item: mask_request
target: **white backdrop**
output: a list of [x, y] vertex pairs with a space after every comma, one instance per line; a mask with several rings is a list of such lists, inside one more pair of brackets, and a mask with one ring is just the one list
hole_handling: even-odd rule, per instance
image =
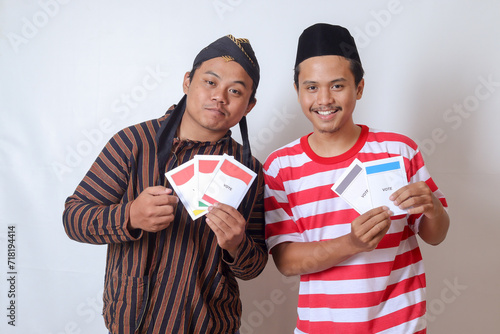
[[[66, 238], [61, 219], [64, 201], [72, 192], [108, 139], [121, 128], [159, 116], [182, 96], [181, 83], [199, 49], [227, 33], [250, 39], [261, 65], [261, 83], [257, 94], [258, 102], [248, 119], [254, 155], [263, 161], [271, 151], [313, 130], [300, 110], [292, 86], [292, 73], [298, 36], [309, 25], [320, 21], [347, 26], [356, 38], [366, 73], [365, 93], [355, 112], [355, 122], [408, 135], [419, 142], [432, 176], [447, 196], [452, 222], [447, 240], [437, 248], [421, 244], [428, 278], [428, 317], [430, 333], [500, 333], [500, 258], [498, 210], [500, 118], [500, 1], [444, 0], [309, 1], [219, 0], [190, 1], [0, 0], [0, 215], [0, 333], [85, 333], [106, 333], [101, 315], [103, 279], [106, 247], [80, 244]], [[261, 277], [241, 284], [244, 311], [242, 333], [291, 333], [296, 321], [297, 278], [283, 279], [271, 260]]]

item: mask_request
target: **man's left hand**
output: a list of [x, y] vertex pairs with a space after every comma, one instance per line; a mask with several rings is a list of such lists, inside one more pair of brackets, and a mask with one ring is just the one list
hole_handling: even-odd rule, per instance
[[433, 194], [431, 190], [425, 182], [422, 181], [410, 184], [401, 188], [391, 195], [390, 198], [394, 203], [395, 205], [404, 210], [407, 210], [409, 214], [419, 214], [423, 213], [426, 217], [432, 219], [438, 217], [444, 213], [444, 209], [443, 206], [437, 197]]
[[216, 203], [212, 206], [208, 208], [209, 211], [206, 216], [206, 221], [209, 226], [216, 236], [219, 246], [230, 254], [233, 259], [235, 258], [239, 247], [244, 238], [245, 234], [246, 221], [239, 211], [228, 205], [220, 203]]

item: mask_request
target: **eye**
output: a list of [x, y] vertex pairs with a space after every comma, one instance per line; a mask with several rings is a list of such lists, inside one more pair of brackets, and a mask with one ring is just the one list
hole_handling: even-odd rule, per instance
[[309, 86], [308, 87], [307, 85], [306, 90], [312, 92], [317, 90], [317, 86], [311, 85]]
[[241, 95], [241, 92], [239, 90], [235, 89], [229, 89], [229, 92], [236, 95]]
[[339, 91], [344, 89], [348, 83], [347, 84], [346, 80], [337, 80], [332, 82], [331, 83], [331, 89], [334, 90]]
[[215, 82], [214, 82], [210, 80], [205, 80], [205, 82], [209, 85], [215, 85]]

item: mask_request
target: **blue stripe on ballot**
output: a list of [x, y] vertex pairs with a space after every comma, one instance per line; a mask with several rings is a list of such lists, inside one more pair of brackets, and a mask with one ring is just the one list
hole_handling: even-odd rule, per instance
[[371, 174], [383, 172], [392, 170], [396, 170], [400, 168], [400, 165], [399, 161], [397, 161], [395, 162], [388, 163], [372, 166], [366, 167], [366, 172], [367, 174]]

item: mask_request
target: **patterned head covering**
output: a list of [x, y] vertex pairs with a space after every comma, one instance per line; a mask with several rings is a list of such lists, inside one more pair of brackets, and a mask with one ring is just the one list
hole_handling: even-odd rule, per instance
[[243, 68], [252, 79], [256, 90], [259, 83], [260, 77], [260, 68], [257, 59], [248, 39], [244, 38], [236, 38], [231, 35], [227, 35], [218, 39], [200, 51], [193, 63], [193, 68], [205, 61], [218, 57], [222, 57], [227, 61], [235, 61], [243, 67]]
[[332, 25], [323, 23], [319, 23], [306, 28], [299, 38], [296, 58], [295, 67], [305, 60], [312, 57], [327, 55], [338, 55], [346, 58], [355, 60], [361, 63], [354, 39], [346, 28], [336, 25]]

